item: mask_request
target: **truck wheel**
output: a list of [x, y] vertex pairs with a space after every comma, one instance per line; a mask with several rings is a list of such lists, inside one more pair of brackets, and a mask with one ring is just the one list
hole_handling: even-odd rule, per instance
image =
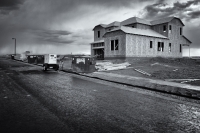
[[59, 67], [57, 65], [55, 68], [55, 71], [58, 71]]
[[45, 71], [47, 70], [47, 66], [45, 64], [43, 67], [44, 72]]

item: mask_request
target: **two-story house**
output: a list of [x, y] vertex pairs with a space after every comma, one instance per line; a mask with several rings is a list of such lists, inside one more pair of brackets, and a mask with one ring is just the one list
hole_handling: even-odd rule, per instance
[[121, 22], [114, 22], [107, 25], [104, 24], [100, 24], [94, 27], [93, 32], [94, 30], [94, 42], [91, 43], [91, 56], [97, 56], [98, 59], [122, 57], [155, 57], [159, 56], [164, 57], [182, 57], [182, 46], [185, 45], [189, 46], [192, 42], [186, 38], [183, 34], [183, 28], [184, 24], [179, 18], [175, 17], [170, 17], [157, 20], [153, 21], [148, 21], [135, 17], [133, 17], [128, 19]]

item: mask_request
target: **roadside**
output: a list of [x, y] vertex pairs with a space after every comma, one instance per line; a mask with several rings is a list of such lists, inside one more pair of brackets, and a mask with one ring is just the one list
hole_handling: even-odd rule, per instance
[[131, 65], [124, 69], [118, 70], [104, 71], [108, 73], [113, 73], [123, 75], [141, 77], [153, 79], [157, 79], [162, 80], [174, 82], [200, 86], [200, 70], [199, 72], [200, 66], [200, 61], [199, 59], [185, 58], [176, 58], [178, 59], [170, 58], [163, 58], [159, 57], [155, 58], [138, 57], [134, 58], [129, 58], [125, 60], [110, 60], [110, 62], [117, 63], [129, 62]]
[[[179, 83], [173, 82], [168, 79], [168, 81], [166, 81], [162, 79], [158, 79], [157, 77], [153, 76], [148, 76], [135, 71], [135, 68], [139, 69], [139, 68], [149, 72], [149, 74], [151, 70], [152, 74], [153, 75], [160, 72], [160, 75], [164, 77], [165, 76], [162, 72], [161, 69], [163, 69], [163, 65], [157, 65], [155, 68], [155, 62], [153, 66], [152, 64], [155, 60], [156, 59], [153, 60], [149, 58], [149, 60], [144, 61], [144, 57], [143, 60], [139, 59], [134, 60], [135, 62], [134, 64], [133, 60], [128, 68], [120, 70], [107, 71], [101, 72], [97, 72], [86, 74], [80, 74], [80, 75], [92, 78], [97, 78], [103, 80], [122, 84], [152, 90], [168, 93], [176, 95], [188, 97], [198, 99], [200, 99], [200, 87], [186, 84], [184, 84], [188, 82]], [[176, 65], [176, 69], [187, 68], [186, 66], [189, 65], [193, 66], [195, 62], [183, 65], [183, 63], [177, 62], [179, 63], [174, 63], [172, 61], [170, 67], [169, 66], [165, 64], [165, 67], [171, 68], [174, 68], [172, 69], [165, 69], [166, 73], [167, 72], [172, 70], [174, 73], [177, 71], [173, 71], [174, 69], [175, 65], [173, 64], [179, 64], [177, 65]], [[70, 59], [65, 59], [62, 71], [66, 72], [75, 73], [71, 71], [71, 66]], [[172, 77], [176, 75], [177, 73], [175, 74], [170, 74], [169, 73], [169, 78], [170, 76]], [[121, 62], [119, 61], [113, 61], [112, 59], [112, 62], [117, 63]], [[162, 61], [162, 62], [166, 61], [166, 59], [160, 61]], [[195, 67], [194, 67], [196, 71], [197, 71]], [[171, 66], [174, 65], [173, 67]]]

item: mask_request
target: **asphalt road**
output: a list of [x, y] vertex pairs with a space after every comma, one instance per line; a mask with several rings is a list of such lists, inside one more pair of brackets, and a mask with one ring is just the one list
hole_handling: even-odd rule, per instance
[[58, 72], [51, 70], [43, 72], [41, 67], [27, 64], [11, 60], [0, 58], [0, 133], [18, 132], [23, 133], [65, 133], [88, 133], [92, 132], [107, 133], [161, 133], [180, 133], [191, 132], [196, 133], [200, 132], [200, 106], [197, 101], [184, 98], [174, 97], [170, 95], [162, 94], [149, 91], [139, 88], [128, 87], [122, 85], [89, 78], [77, 75], [62, 72]]

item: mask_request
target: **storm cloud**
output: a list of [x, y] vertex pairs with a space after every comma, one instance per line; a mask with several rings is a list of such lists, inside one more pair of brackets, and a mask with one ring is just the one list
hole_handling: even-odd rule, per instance
[[0, 3], [0, 14], [5, 14], [3, 15], [8, 14], [9, 14], [10, 11], [19, 9], [19, 7], [22, 3], [23, 5], [24, 0], [1, 0]]
[[[200, 2], [200, 0], [193, 0], [185, 2], [180, 2], [178, 1], [172, 4], [174, 5], [170, 6], [170, 5], [165, 2], [167, 1], [161, 0], [163, 1], [158, 1], [158, 2], [151, 5], [146, 6], [144, 10], [145, 10], [146, 14], [145, 13], [144, 18], [149, 19], [156, 19], [171, 16], [176, 16], [182, 19], [190, 20], [194, 18], [198, 18], [199, 16], [199, 10], [193, 10], [195, 9], [190, 6], [194, 5], [194, 6], [199, 4]], [[199, 9], [199, 8], [200, 7], [196, 8]]]

